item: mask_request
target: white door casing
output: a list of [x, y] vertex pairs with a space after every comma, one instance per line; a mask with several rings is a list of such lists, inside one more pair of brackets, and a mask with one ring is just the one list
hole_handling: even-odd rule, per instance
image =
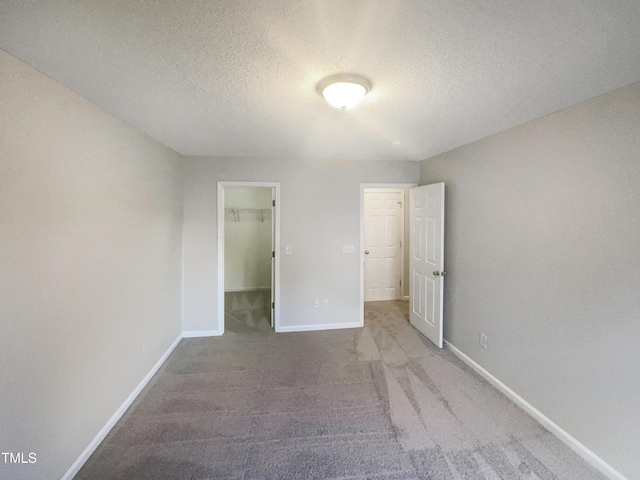
[[410, 284], [410, 292], [409, 311], [411, 324], [437, 346], [442, 349], [443, 343], [443, 301], [444, 265], [444, 216], [445, 186], [443, 182], [437, 184], [415, 187], [410, 190], [410, 270], [409, 274]]
[[391, 189], [373, 189], [364, 191], [364, 225], [365, 229], [364, 238], [364, 301], [383, 301], [400, 299], [402, 294], [400, 286], [402, 270], [402, 226], [403, 214], [402, 207], [404, 196], [403, 190]]

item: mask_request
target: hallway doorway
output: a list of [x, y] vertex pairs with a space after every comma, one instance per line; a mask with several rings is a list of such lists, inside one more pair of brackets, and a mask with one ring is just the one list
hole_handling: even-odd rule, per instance
[[409, 235], [408, 220], [408, 208], [409, 190], [417, 184], [360, 184], [361, 207], [360, 211], [361, 229], [361, 311], [364, 319], [364, 302], [370, 301], [409, 300], [408, 256]]

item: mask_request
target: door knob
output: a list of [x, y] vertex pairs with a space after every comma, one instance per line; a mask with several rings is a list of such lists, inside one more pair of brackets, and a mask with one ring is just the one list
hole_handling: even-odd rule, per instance
[[369, 253], [368, 249], [367, 251], [366, 249], [364, 253], [368, 255]]
[[440, 276], [445, 276], [446, 272], [445, 271], [439, 272], [441, 271], [435, 271], [434, 270], [433, 275], [437, 277]]

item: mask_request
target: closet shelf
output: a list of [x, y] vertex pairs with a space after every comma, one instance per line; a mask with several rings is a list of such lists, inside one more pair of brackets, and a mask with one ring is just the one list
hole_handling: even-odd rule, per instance
[[225, 210], [225, 218], [230, 215], [236, 223], [241, 221], [241, 215], [244, 213], [247, 220], [260, 219], [261, 222], [264, 222], [265, 218], [269, 216], [272, 212], [271, 208], [266, 208], [262, 209], [258, 208], [240, 208], [227, 207]]

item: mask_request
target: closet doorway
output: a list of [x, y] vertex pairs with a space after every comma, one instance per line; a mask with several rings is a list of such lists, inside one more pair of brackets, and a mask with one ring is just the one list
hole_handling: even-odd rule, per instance
[[218, 260], [218, 328], [223, 331], [232, 331], [238, 333], [253, 333], [266, 332], [278, 329], [279, 321], [277, 313], [279, 301], [278, 288], [278, 247], [279, 227], [278, 216], [279, 184], [250, 182], [218, 182], [218, 239], [219, 243]]

